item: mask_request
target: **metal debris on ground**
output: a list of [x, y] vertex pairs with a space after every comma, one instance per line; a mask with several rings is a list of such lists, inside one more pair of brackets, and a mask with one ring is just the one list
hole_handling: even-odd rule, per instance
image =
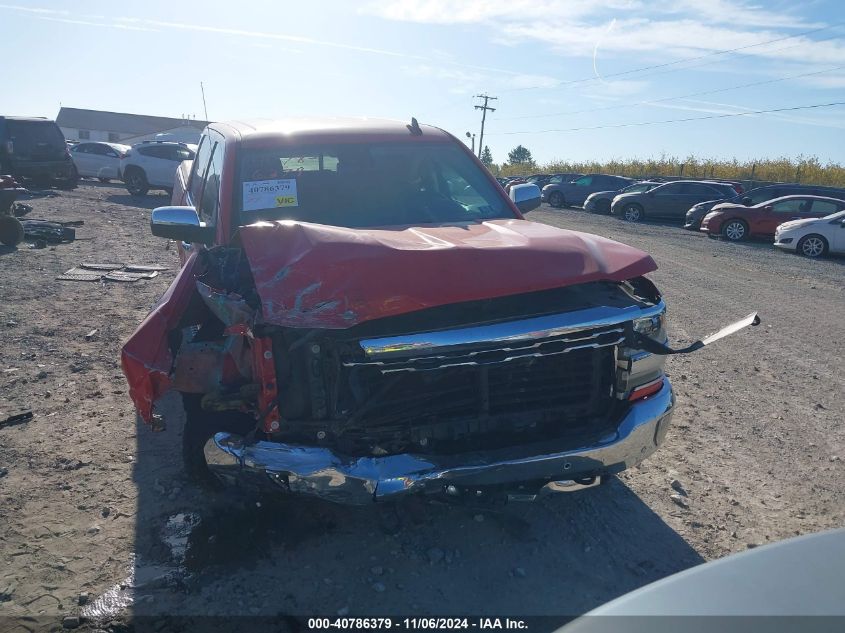
[[12, 426], [24, 423], [32, 419], [33, 415], [32, 411], [27, 411], [17, 414], [11, 415], [0, 421], [0, 427]]
[[126, 266], [122, 263], [107, 263], [91, 262], [81, 263], [81, 267], [85, 269], [105, 271], [111, 271], [123, 269]]
[[94, 339], [98, 333], [98, 329], [93, 329], [85, 335], [85, 340], [90, 341]]
[[44, 239], [51, 242], [58, 242], [73, 241], [75, 238], [75, 230], [57, 222], [42, 220], [31, 219], [21, 220], [24, 230], [24, 234], [26, 238], [33, 239]]
[[59, 280], [76, 281], [100, 281], [127, 282], [135, 282], [142, 279], [151, 279], [157, 277], [160, 271], [167, 270], [167, 267], [154, 265], [141, 265], [117, 263], [104, 263], [94, 262], [92, 263], [84, 263], [68, 270], [55, 278]]
[[99, 281], [102, 277], [104, 273], [95, 271], [83, 269], [84, 268], [75, 267], [66, 271], [62, 274], [56, 277], [57, 280], [80, 281]]
[[154, 265], [128, 264], [124, 266], [125, 271], [136, 272], [158, 272], [165, 271], [168, 269], [166, 266]]

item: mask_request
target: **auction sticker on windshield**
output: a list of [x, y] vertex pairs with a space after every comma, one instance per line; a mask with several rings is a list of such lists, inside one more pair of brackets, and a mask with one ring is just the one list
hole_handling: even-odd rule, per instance
[[274, 180], [250, 181], [243, 183], [243, 211], [250, 211], [281, 207], [294, 207], [298, 206], [296, 179], [272, 179]]

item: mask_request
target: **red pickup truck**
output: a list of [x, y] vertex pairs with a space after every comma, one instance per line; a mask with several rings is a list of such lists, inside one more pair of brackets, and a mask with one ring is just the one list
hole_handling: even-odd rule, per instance
[[662, 366], [666, 348], [665, 305], [657, 289], [645, 276], [657, 268], [650, 255], [611, 240], [524, 220], [521, 212], [539, 206], [539, 188], [530, 184], [514, 186], [508, 196], [463, 143], [437, 127], [386, 121], [319, 120], [215, 123], [205, 129], [194, 161], [181, 164], [175, 176], [173, 205], [152, 211], [152, 233], [179, 241], [183, 266], [172, 285], [123, 348], [122, 363], [139, 415], [159, 426], [154, 403], [169, 389], [181, 392], [186, 412], [183, 446], [186, 469], [195, 476], [260, 485], [355, 505], [420, 492], [455, 497], [587, 487], [648, 457], [665, 438], [675, 400]]

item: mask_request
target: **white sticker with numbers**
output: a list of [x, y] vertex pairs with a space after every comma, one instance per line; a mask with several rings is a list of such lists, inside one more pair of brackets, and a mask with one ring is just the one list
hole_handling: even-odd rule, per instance
[[294, 207], [298, 206], [296, 179], [272, 179], [274, 180], [250, 181], [243, 183], [243, 211], [251, 211], [282, 207]]

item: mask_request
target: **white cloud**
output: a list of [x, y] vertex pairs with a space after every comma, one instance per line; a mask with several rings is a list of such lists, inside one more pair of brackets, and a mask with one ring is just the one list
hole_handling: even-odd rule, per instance
[[[635, 52], [671, 61], [683, 58], [712, 55], [712, 59], [701, 62], [732, 59], [714, 52], [746, 47], [739, 56], [804, 64], [821, 63], [833, 65], [845, 63], [845, 47], [832, 29], [821, 23], [805, 21], [792, 10], [780, 11], [738, 0], [653, 0], [647, 3], [634, 0], [465, 0], [457, 4], [446, 0], [382, 0], [367, 6], [363, 11], [390, 20], [444, 24], [478, 24], [490, 29], [491, 39], [506, 45], [538, 41], [560, 55], [582, 57], [593, 56], [600, 41], [597, 65], [600, 69], [602, 56], [622, 57]], [[818, 35], [792, 36], [797, 30], [804, 32], [824, 28]], [[613, 26], [612, 37], [604, 37], [611, 22]], [[771, 40], [783, 40], [764, 44]]]

